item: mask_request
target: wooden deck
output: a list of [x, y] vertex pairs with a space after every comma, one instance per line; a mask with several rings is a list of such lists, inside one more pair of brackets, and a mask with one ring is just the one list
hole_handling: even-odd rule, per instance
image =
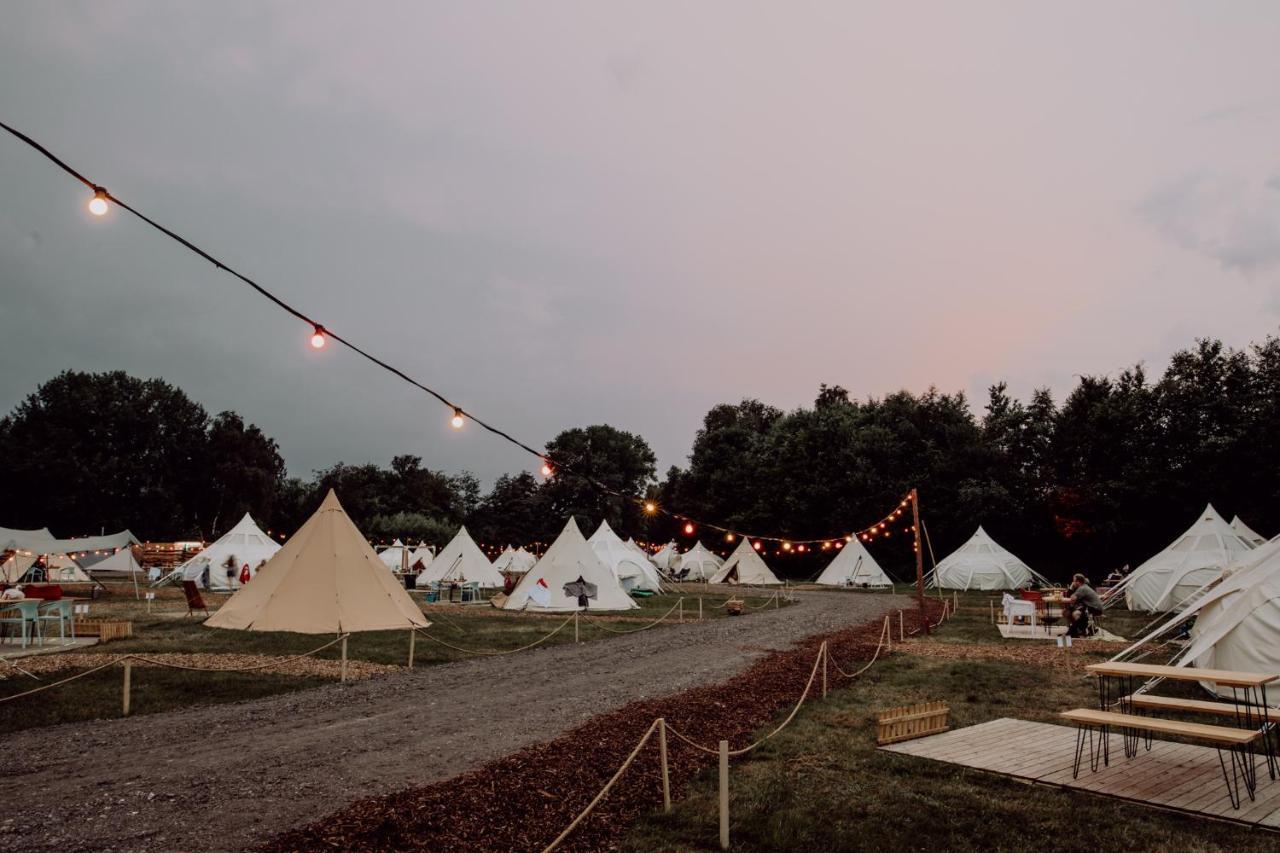
[[973, 726], [880, 748], [887, 751], [961, 765], [1031, 782], [1108, 796], [1139, 804], [1173, 810], [1193, 815], [1280, 830], [1280, 780], [1270, 780], [1264, 757], [1259, 756], [1256, 801], [1250, 801], [1243, 790], [1240, 810], [1231, 809], [1217, 754], [1214, 748], [1155, 740], [1150, 751], [1140, 748], [1137, 757], [1126, 760], [1119, 734], [1112, 734], [1110, 766], [1090, 773], [1086, 751], [1078, 780], [1071, 777], [1077, 731], [1072, 727], [1004, 718]]

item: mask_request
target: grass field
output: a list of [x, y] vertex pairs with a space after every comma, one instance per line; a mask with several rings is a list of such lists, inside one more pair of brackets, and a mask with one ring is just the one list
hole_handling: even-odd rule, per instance
[[[91, 603], [91, 616], [132, 619], [135, 637], [85, 648], [81, 651], [106, 659], [128, 653], [152, 654], [163, 653], [286, 656], [306, 653], [332, 640], [333, 636], [209, 629], [200, 625], [201, 619], [187, 618], [180, 590], [162, 589], [149, 614], [146, 603], [133, 599], [131, 590], [115, 589], [113, 596]], [[154, 713], [190, 705], [234, 701], [310, 688], [336, 679], [341, 651], [336, 644], [314, 656], [317, 661], [329, 663], [305, 674], [189, 672], [155, 667], [134, 667], [132, 714]], [[0, 734], [37, 726], [119, 716], [121, 712], [121, 668], [112, 667], [62, 686], [0, 705]], [[458, 648], [491, 651], [513, 650], [534, 643], [565, 622], [565, 615], [531, 615], [502, 613], [487, 605], [423, 606], [433, 626], [425, 633]], [[582, 642], [599, 642], [639, 628], [669, 612], [682, 596], [662, 595], [637, 600], [640, 609], [594, 617], [604, 628], [582, 618], [577, 635]], [[409, 637], [407, 630], [353, 634], [348, 642], [348, 660], [403, 667], [408, 663]], [[726, 592], [691, 591], [684, 596], [684, 621], [696, 620], [700, 597], [703, 619], [725, 618]], [[476, 657], [419, 635], [413, 645], [416, 668]], [[92, 668], [83, 666], [40, 673], [40, 683], [7, 669], [0, 681], [0, 699]], [[574, 642], [574, 628], [571, 622], [544, 643], [550, 645]], [[755, 590], [747, 600], [748, 613], [768, 600]], [[226, 596], [208, 595], [209, 606], [216, 607]], [[681, 613], [677, 608], [663, 623], [677, 622]], [[206, 665], [219, 665], [214, 657]]]
[[[876, 710], [920, 701], [943, 700], [950, 704], [952, 727], [962, 727], [1006, 716], [1054, 723], [1057, 710], [1096, 704], [1096, 689], [1077, 666], [1066, 666], [1054, 647], [1040, 664], [999, 660], [949, 660], [899, 652], [880, 662], [852, 686], [833, 692], [826, 702], [807, 704], [789, 728], [731, 769], [732, 847], [737, 850], [1136, 850], [1276, 850], [1280, 836], [1179, 816], [1083, 794], [1027, 785], [957, 766], [876, 751], [874, 721]], [[623, 846], [631, 851], [719, 849], [716, 774], [705, 773], [677, 797], [671, 815], [651, 814], [636, 825]], [[961, 612], [932, 637], [932, 642], [1026, 646], [1030, 641], [1001, 640], [989, 622], [987, 594], [961, 595]], [[1141, 614], [1108, 613], [1109, 630], [1122, 635], [1148, 621]], [[1105, 659], [1105, 655], [1072, 649], [1077, 663]]]

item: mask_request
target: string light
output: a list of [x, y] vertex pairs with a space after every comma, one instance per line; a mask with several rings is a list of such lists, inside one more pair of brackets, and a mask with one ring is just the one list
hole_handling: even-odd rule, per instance
[[733, 542], [735, 538], [734, 534], [728, 531], [725, 535], [725, 542]]
[[552, 469], [549, 463], [544, 462], [541, 468], [541, 472], [544, 477], [550, 477], [552, 473]]
[[790, 542], [782, 542], [782, 549], [785, 551], [790, 551], [793, 547]]
[[651, 501], [646, 501], [643, 506], [645, 513], [652, 515], [656, 513], [658, 508], [655, 502]]
[[314, 332], [310, 339], [310, 345], [315, 349], [322, 349], [326, 344], [326, 339], [324, 327], [318, 324], [314, 326]]
[[450, 422], [453, 429], [461, 429], [465, 423], [465, 419], [461, 409], [456, 407], [455, 406], [453, 416]]
[[692, 535], [695, 529], [693, 524], [691, 522], [687, 522], [684, 526], [684, 533], [687, 535]]
[[98, 216], [104, 216], [109, 210], [107, 190], [100, 188], [95, 188], [94, 197], [88, 202], [88, 208], [91, 214]]

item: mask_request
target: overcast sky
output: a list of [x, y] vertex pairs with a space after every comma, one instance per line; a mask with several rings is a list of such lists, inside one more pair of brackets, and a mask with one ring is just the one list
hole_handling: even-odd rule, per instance
[[[841, 383], [859, 397], [933, 385], [969, 393], [979, 409], [991, 382], [1005, 377], [1019, 394], [1145, 361], [1154, 372], [1198, 335], [1242, 346], [1276, 331], [1280, 316], [1280, 5], [1274, 2], [914, 3], [284, 3], [8, 2], [0, 29], [0, 119], [35, 136], [100, 184], [274, 288], [325, 323], [537, 446], [566, 427], [606, 422], [644, 435], [665, 465], [682, 463], [708, 407], [750, 396], [787, 408], [811, 402], [820, 382]], [[278, 440], [292, 473], [414, 452], [433, 467], [494, 475], [533, 466], [528, 457], [474, 428], [454, 433], [441, 406], [336, 347], [311, 352], [306, 329], [230, 278], [120, 212], [90, 218], [85, 190], [20, 143], [0, 137], [0, 411], [63, 369], [118, 369], [169, 379], [213, 412], [234, 408]]]

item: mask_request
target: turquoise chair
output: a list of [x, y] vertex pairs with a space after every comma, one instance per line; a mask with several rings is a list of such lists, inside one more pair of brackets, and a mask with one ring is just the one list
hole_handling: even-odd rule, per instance
[[60, 641], [65, 645], [67, 628], [70, 624], [70, 632], [73, 643], [75, 639], [74, 612], [74, 604], [71, 600], [60, 599], [46, 602], [39, 610], [38, 620], [40, 623], [57, 621]]
[[[0, 602], [0, 612], [5, 613], [0, 619], [0, 624], [12, 624], [21, 626], [22, 647], [26, 648], [31, 641], [33, 635], [42, 641], [39, 608], [44, 603], [42, 599], [18, 599]], [[18, 615], [11, 615], [15, 611]]]

